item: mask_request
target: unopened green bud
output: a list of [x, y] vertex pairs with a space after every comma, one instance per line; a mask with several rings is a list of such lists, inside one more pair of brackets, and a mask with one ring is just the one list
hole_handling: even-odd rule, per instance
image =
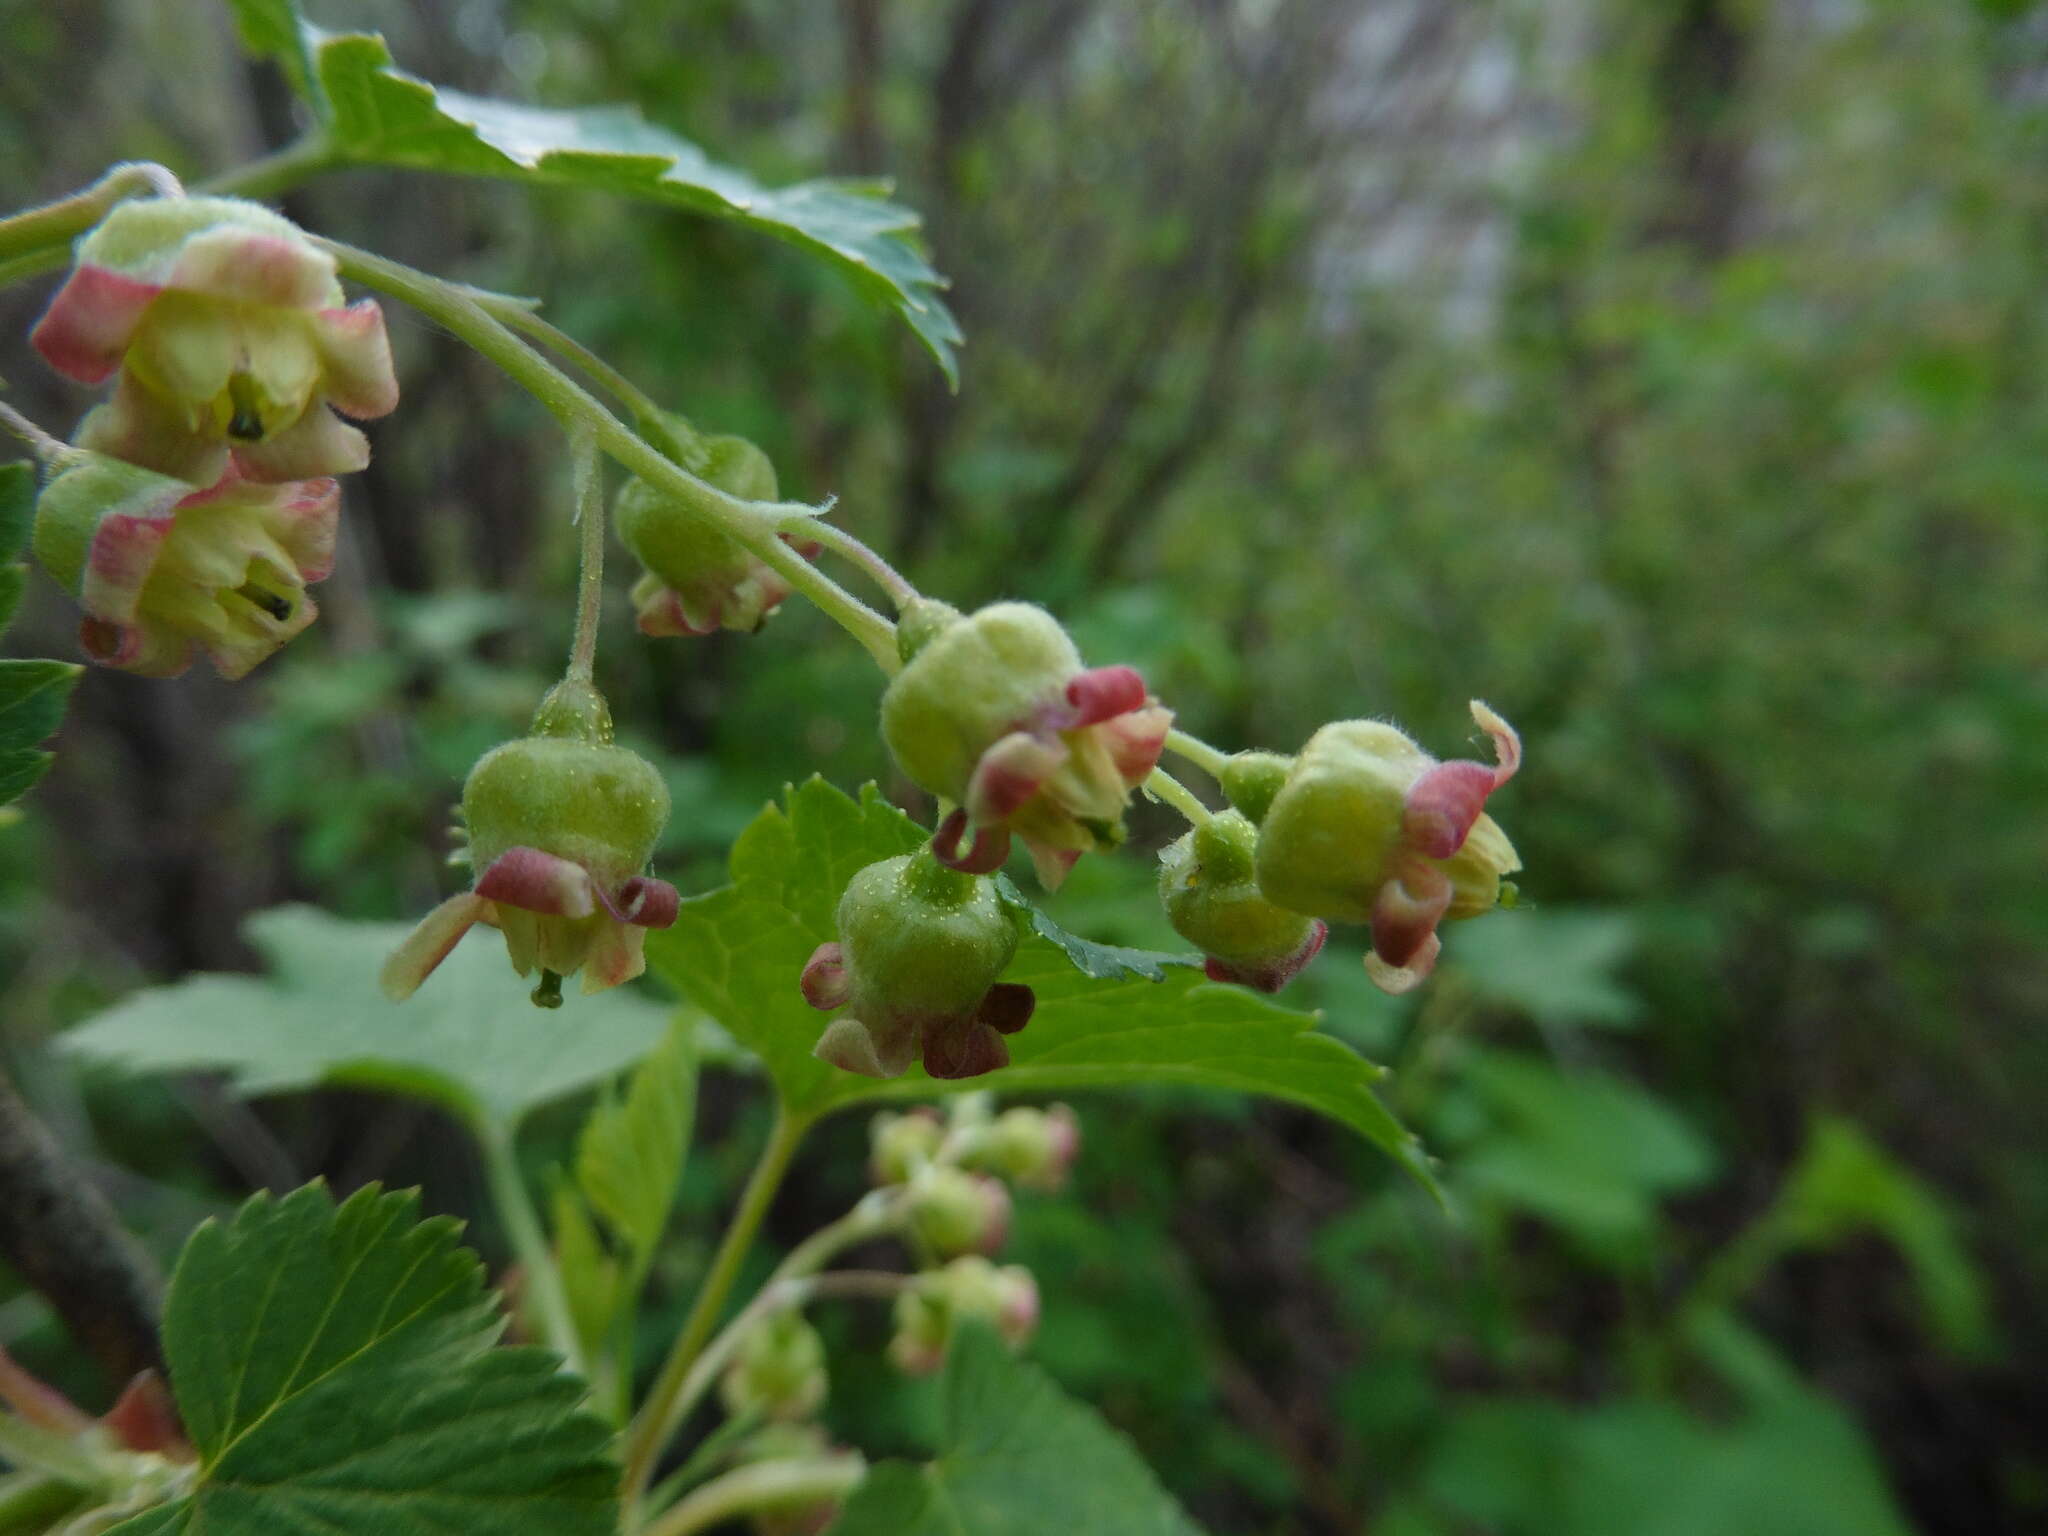
[[1325, 922], [1278, 906], [1264, 896], [1253, 876], [1259, 832], [1245, 816], [1233, 810], [1219, 815], [1179, 839], [1162, 852], [1158, 891], [1174, 929], [1205, 953], [1207, 973], [1213, 980], [1235, 982], [1269, 992], [1278, 991], [1316, 956], [1328, 934]]
[[1219, 776], [1220, 784], [1229, 803], [1253, 824], [1263, 822], [1275, 797], [1284, 783], [1294, 759], [1262, 750], [1237, 753], [1226, 761]]
[[907, 1186], [907, 1210], [913, 1233], [942, 1259], [970, 1253], [990, 1254], [998, 1250], [1007, 1236], [1012, 1210], [1010, 1195], [1000, 1181], [950, 1166], [927, 1165], [914, 1175]]
[[945, 1137], [945, 1128], [932, 1110], [920, 1107], [904, 1113], [883, 1112], [874, 1117], [870, 1125], [871, 1169], [876, 1184], [885, 1186], [905, 1183], [936, 1155]]
[[791, 1308], [771, 1314], [748, 1329], [720, 1383], [720, 1396], [729, 1412], [737, 1416], [755, 1411], [773, 1419], [791, 1421], [809, 1418], [822, 1406], [829, 1389], [823, 1340], [798, 1310]]
[[908, 1374], [927, 1374], [939, 1368], [957, 1326], [965, 1319], [977, 1319], [990, 1324], [1013, 1351], [1021, 1349], [1035, 1330], [1039, 1314], [1039, 1294], [1031, 1273], [1020, 1265], [998, 1267], [979, 1255], [969, 1255], [921, 1276], [895, 1303], [895, 1332], [887, 1351], [891, 1362]]

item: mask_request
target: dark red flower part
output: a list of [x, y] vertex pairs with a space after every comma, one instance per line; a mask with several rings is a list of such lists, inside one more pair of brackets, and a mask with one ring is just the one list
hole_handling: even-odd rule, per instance
[[1491, 767], [1469, 759], [1439, 763], [1421, 775], [1409, 789], [1404, 804], [1402, 830], [1405, 843], [1428, 858], [1443, 859], [1456, 855], [1482, 812], [1489, 796], [1513, 777], [1521, 763], [1521, 742], [1513, 728], [1482, 704], [1474, 702], [1474, 717], [1493, 739], [1497, 764]]
[[1317, 918], [1299, 948], [1287, 955], [1253, 962], [1234, 962], [1211, 955], [1205, 958], [1204, 969], [1209, 979], [1219, 982], [1240, 984], [1268, 994], [1279, 992], [1311, 963], [1324, 947], [1329, 931], [1327, 923]]
[[935, 832], [931, 844], [933, 855], [946, 867], [968, 874], [988, 874], [1000, 869], [1008, 857], [1011, 845], [1011, 834], [1005, 826], [984, 823], [973, 827], [972, 840], [963, 848], [970, 825], [970, 817], [964, 808], [956, 808], [942, 820]]

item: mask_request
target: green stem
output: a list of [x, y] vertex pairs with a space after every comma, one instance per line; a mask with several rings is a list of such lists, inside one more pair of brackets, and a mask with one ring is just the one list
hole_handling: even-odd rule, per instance
[[1170, 730], [1166, 739], [1166, 747], [1195, 764], [1213, 777], [1219, 776], [1230, 755], [1192, 736], [1178, 730]]
[[574, 338], [542, 317], [529, 303], [484, 290], [467, 288], [463, 290], [487, 313], [515, 331], [519, 331], [569, 361], [631, 412], [642, 436], [648, 438], [670, 458], [688, 465], [691, 445], [678, 435], [668, 413], [625, 375]]
[[694, 1536], [750, 1511], [797, 1508], [846, 1498], [865, 1476], [866, 1462], [858, 1453], [846, 1453], [811, 1458], [762, 1462], [742, 1466], [703, 1485], [667, 1511], [647, 1531], [645, 1536]]
[[33, 1424], [10, 1413], [0, 1412], [0, 1456], [16, 1468], [36, 1470], [86, 1490], [103, 1489], [106, 1483], [106, 1472], [71, 1438]]
[[628, 1431], [622, 1483], [622, 1506], [631, 1511], [648, 1485], [659, 1456], [678, 1425], [677, 1400], [696, 1359], [711, 1336], [742, 1263], [811, 1120], [778, 1106], [775, 1122], [691, 1308], [657, 1378]]
[[316, 131], [279, 150], [198, 183], [191, 189], [195, 194], [261, 200], [273, 199], [313, 174], [345, 164], [347, 158], [339, 154]]
[[852, 635], [887, 674], [899, 668], [892, 623], [854, 597], [786, 545], [775, 531], [783, 517], [809, 509], [783, 504], [754, 503], [729, 494], [687, 472], [624, 425], [587, 392], [458, 287], [395, 262], [337, 242], [317, 238], [313, 242], [337, 257], [343, 275], [407, 302], [485, 356], [563, 421], [588, 425], [600, 449], [635, 475], [714, 523], [784, 577]]
[[1145, 781], [1144, 786], [1149, 793], [1177, 808], [1191, 824], [1198, 827], [1206, 824], [1214, 817], [1209, 808], [1190, 791], [1164, 770], [1155, 767]]
[[699, 1403], [751, 1329], [765, 1315], [787, 1307], [800, 1307], [813, 1299], [838, 1296], [893, 1297], [911, 1283], [910, 1277], [886, 1271], [846, 1271], [820, 1275], [813, 1272], [843, 1248], [879, 1234], [888, 1227], [872, 1226], [842, 1232], [836, 1242], [812, 1251], [816, 1239], [848, 1226], [848, 1217], [826, 1228], [791, 1253], [758, 1292], [700, 1352], [677, 1391], [670, 1414], [679, 1425]]
[[73, 239], [96, 226], [115, 203], [136, 196], [183, 196], [183, 188], [166, 168], [145, 161], [112, 166], [94, 185], [68, 197], [0, 220], [0, 264], [33, 254], [38, 255], [51, 248], [65, 249]]
[[803, 540], [814, 540], [858, 566], [883, 589], [899, 612], [920, 595], [914, 585], [891, 566], [884, 557], [848, 531], [826, 523], [818, 515], [800, 514], [785, 518], [780, 525], [781, 531]]
[[32, 1476], [24, 1476], [8, 1480], [0, 1494], [0, 1536], [41, 1536], [60, 1527], [61, 1518], [77, 1509], [87, 1496], [79, 1487], [64, 1481]]
[[764, 1424], [768, 1417], [762, 1409], [755, 1407], [724, 1419], [696, 1445], [684, 1462], [651, 1490], [643, 1504], [649, 1512], [658, 1512], [667, 1508], [693, 1487], [706, 1480], [736, 1446]]
[[533, 1299], [548, 1346], [562, 1355], [565, 1369], [580, 1375], [584, 1370], [581, 1347], [562, 1278], [519, 1169], [511, 1134], [497, 1127], [485, 1127], [478, 1134], [489, 1193], [525, 1274], [526, 1288]]
[[577, 520], [580, 536], [580, 559], [575, 633], [567, 675], [587, 683], [593, 680], [597, 638], [602, 609], [606, 522], [603, 500], [602, 462], [589, 429], [579, 423], [572, 430], [573, 472]]

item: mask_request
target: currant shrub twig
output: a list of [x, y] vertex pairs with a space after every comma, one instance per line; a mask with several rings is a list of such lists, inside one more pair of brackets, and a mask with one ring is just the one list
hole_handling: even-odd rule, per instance
[[630, 1512], [647, 1487], [660, 1453], [677, 1427], [676, 1402], [695, 1361], [710, 1338], [724, 1304], [768, 1208], [812, 1120], [778, 1107], [774, 1124], [686, 1318], [655, 1381], [627, 1433], [622, 1480], [622, 1504]]
[[1194, 826], [1203, 826], [1213, 819], [1213, 814], [1204, 803], [1182, 784], [1163, 769], [1154, 768], [1144, 782], [1143, 787], [1156, 798], [1172, 805]]
[[689, 1536], [719, 1526], [748, 1511], [835, 1502], [849, 1495], [866, 1474], [866, 1462], [858, 1453], [849, 1452], [796, 1459], [778, 1459], [739, 1467], [695, 1489], [646, 1530], [646, 1536]]
[[485, 1129], [478, 1135], [488, 1190], [524, 1273], [528, 1293], [532, 1296], [548, 1346], [563, 1356], [564, 1368], [580, 1376], [585, 1370], [579, 1338], [561, 1275], [525, 1186], [510, 1135], [497, 1129]]
[[550, 362], [458, 286], [355, 247], [316, 237], [314, 243], [336, 257], [342, 275], [409, 303], [485, 356], [563, 421], [587, 423], [600, 449], [634, 474], [712, 520], [802, 592], [852, 635], [891, 676], [899, 667], [892, 623], [849, 593], [782, 541], [774, 529], [779, 519], [798, 508], [748, 502], [718, 489], [689, 473], [628, 428], [576, 382]]
[[575, 515], [579, 532], [579, 571], [574, 639], [567, 676], [585, 682], [593, 681], [597, 638], [602, 609], [606, 521], [603, 494], [602, 461], [588, 426], [578, 423], [572, 430], [572, 444]]
[[1219, 775], [1230, 755], [1178, 729], [1168, 731], [1165, 747], [1193, 763], [1213, 777]]

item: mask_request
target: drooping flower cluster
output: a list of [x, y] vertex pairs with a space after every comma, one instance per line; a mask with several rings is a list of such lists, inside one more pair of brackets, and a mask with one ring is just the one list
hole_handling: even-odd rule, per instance
[[381, 312], [374, 300], [345, 306], [333, 259], [283, 217], [234, 198], [170, 198], [119, 203], [77, 247], [75, 268], [35, 328], [31, 340], [53, 368], [82, 383], [116, 382], [112, 398], [87, 414], [40, 497], [34, 544], [39, 559], [85, 608], [81, 643], [95, 662], [152, 675], [176, 674], [201, 650], [231, 679], [242, 676], [312, 622], [317, 611], [304, 590], [331, 567], [339, 495], [333, 477], [367, 464], [368, 442], [333, 409], [366, 419], [394, 410], [398, 394]]
[[926, 1267], [897, 1298], [889, 1359], [908, 1374], [925, 1374], [938, 1368], [961, 1323], [974, 1319], [990, 1325], [1013, 1350], [1021, 1348], [1035, 1329], [1039, 1311], [1038, 1290], [1029, 1269], [991, 1262], [1007, 1236], [1012, 1202], [1002, 1179], [1011, 1177], [1022, 1187], [1050, 1190], [1061, 1184], [1079, 1149], [1079, 1123], [1068, 1107], [1014, 1107], [994, 1116], [986, 1093], [956, 1098], [945, 1121], [927, 1109], [877, 1116], [869, 1128], [880, 1209], [894, 1209]]
[[918, 786], [954, 804], [932, 840], [935, 854], [953, 868], [983, 874], [1001, 867], [1014, 835], [1024, 841], [1042, 882], [1056, 887], [1083, 852], [1116, 847], [1125, 837], [1122, 818], [1130, 793], [1156, 767], [1172, 715], [1150, 698], [1140, 675], [1127, 665], [1087, 669], [1064, 629], [1042, 608], [1022, 603], [997, 603], [964, 617], [943, 603], [920, 600], [899, 620], [899, 639], [908, 660], [882, 698], [881, 732], [898, 765]]
[[610, 743], [610, 712], [590, 684], [569, 680], [554, 688], [536, 712], [531, 735], [500, 745], [477, 762], [465, 784], [461, 803], [476, 884], [431, 911], [391, 956], [382, 973], [382, 987], [394, 1001], [409, 997], [478, 921], [499, 928], [517, 974], [541, 973], [533, 1001], [543, 1006], [559, 1006], [561, 980], [581, 971], [585, 994], [616, 986], [643, 973], [645, 932], [673, 924], [679, 906], [675, 886], [643, 873], [669, 813], [669, 796], [658, 771], [638, 755]]

